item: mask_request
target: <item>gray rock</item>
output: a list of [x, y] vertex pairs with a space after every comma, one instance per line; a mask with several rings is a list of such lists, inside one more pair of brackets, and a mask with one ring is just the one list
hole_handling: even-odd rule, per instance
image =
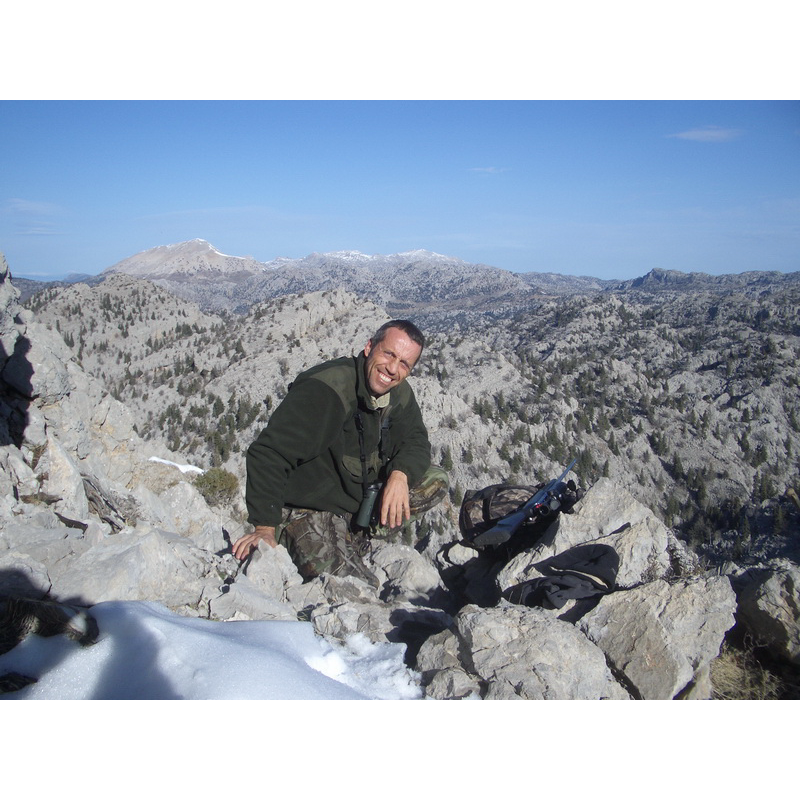
[[429, 603], [442, 595], [445, 590], [438, 570], [412, 547], [400, 544], [391, 544], [383, 542], [374, 542], [370, 562], [380, 569], [379, 577], [383, 578], [382, 598], [402, 597], [408, 600]]
[[[7, 522], [0, 530], [0, 550], [5, 549], [26, 555], [44, 565], [54, 565], [63, 560], [80, 554], [89, 548], [90, 544], [87, 540], [83, 531], [76, 528], [69, 528], [62, 525], [38, 526], [27, 520], [20, 522]], [[45, 521], [59, 523], [58, 519], [49, 518]]]
[[33, 323], [27, 326], [24, 334], [17, 339], [13, 353], [7, 362], [2, 372], [2, 379], [26, 398], [35, 398], [46, 404], [56, 403], [70, 392], [71, 386], [68, 372], [65, 365], [71, 354], [59, 335]]
[[75, 460], [71, 457], [54, 436], [50, 435], [48, 439], [46, 462], [47, 477], [42, 487], [45, 493], [60, 498], [57, 504], [57, 510], [68, 516], [80, 518], [86, 518], [90, 510], [81, 475]]
[[44, 597], [49, 591], [51, 587], [51, 582], [46, 566], [27, 554], [11, 550], [0, 553], [0, 594], [6, 593], [38, 599]]
[[274, 548], [261, 541], [249, 560], [242, 568], [241, 572], [257, 589], [267, 596], [282, 602], [286, 600], [288, 589], [302, 585], [303, 581], [286, 548], [280, 545]]
[[597, 606], [580, 620], [579, 627], [606, 655], [611, 666], [633, 693], [643, 699], [672, 699], [695, 683], [702, 672], [719, 653], [726, 632], [735, 624], [735, 595], [728, 578], [721, 576], [703, 576], [683, 580], [675, 584], [660, 580], [626, 591], [615, 592], [602, 598]]
[[800, 567], [785, 560], [776, 561], [762, 568], [747, 570], [736, 582], [739, 604], [739, 619], [753, 637], [756, 643], [766, 645], [775, 657], [796, 665], [800, 664]]
[[291, 604], [283, 602], [265, 594], [263, 589], [245, 576], [241, 575], [230, 586], [226, 586], [224, 591], [209, 599], [210, 618], [218, 620], [297, 620], [297, 613]]
[[222, 578], [218, 568], [220, 559], [202, 550], [183, 537], [142, 525], [134, 529], [128, 529], [104, 540], [73, 558], [59, 562], [50, 568], [54, 596], [88, 605], [110, 600], [156, 600], [173, 610], [180, 610], [191, 616], [203, 615], [206, 610], [201, 604], [209, 589], [216, 595]]
[[428, 638], [421, 646], [416, 659], [416, 668], [421, 674], [426, 697], [434, 699], [464, 699], [469, 697], [480, 698], [481, 692], [481, 682], [477, 676], [469, 674], [462, 666], [459, 654], [459, 638], [450, 630], [445, 630]]
[[520, 607], [502, 603], [497, 608], [485, 609], [468, 605], [454, 618], [463, 664], [467, 671], [477, 677], [485, 687], [484, 699], [627, 699], [627, 694], [616, 682], [607, 665], [603, 652], [571, 624], [560, 620], [542, 609]]

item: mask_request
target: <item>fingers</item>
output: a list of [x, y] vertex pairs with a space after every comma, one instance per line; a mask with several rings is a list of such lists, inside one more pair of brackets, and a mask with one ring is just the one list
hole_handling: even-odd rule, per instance
[[398, 499], [387, 499], [387, 502], [383, 504], [381, 511], [381, 524], [391, 528], [401, 526], [405, 520], [411, 519], [409, 502], [407, 498], [402, 497]]
[[239, 560], [242, 560], [247, 557], [252, 550], [257, 546], [257, 539], [253, 542], [253, 535], [251, 534], [240, 538], [233, 546], [232, 550], [235, 558]]
[[232, 550], [234, 557], [240, 560], [244, 560], [258, 545], [259, 541], [265, 541], [270, 547], [277, 548], [277, 542], [275, 538], [275, 529], [267, 527], [257, 527], [253, 533], [242, 536], [233, 545]]
[[410, 502], [407, 476], [399, 471], [393, 471], [390, 475], [384, 488], [381, 505], [381, 524], [391, 528], [401, 526], [405, 520], [410, 519]]
[[391, 523], [391, 527], [396, 527], [401, 525], [406, 520], [410, 518], [410, 509], [408, 503], [404, 500], [395, 506], [393, 518]]

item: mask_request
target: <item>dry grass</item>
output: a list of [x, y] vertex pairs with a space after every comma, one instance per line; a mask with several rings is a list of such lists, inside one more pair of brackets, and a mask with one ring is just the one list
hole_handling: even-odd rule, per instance
[[786, 688], [781, 678], [761, 664], [752, 646], [736, 647], [725, 641], [718, 658], [711, 662], [711, 679], [714, 699], [723, 700], [763, 700], [778, 699], [784, 696]]

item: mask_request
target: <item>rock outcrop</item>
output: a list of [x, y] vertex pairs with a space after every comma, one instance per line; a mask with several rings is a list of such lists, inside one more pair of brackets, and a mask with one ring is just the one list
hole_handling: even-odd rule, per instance
[[[798, 569], [791, 562], [766, 564], [756, 570], [705, 571], [699, 561], [650, 510], [612, 479], [597, 480], [569, 515], [560, 515], [535, 543], [507, 559], [464, 546], [455, 523], [431, 533], [416, 547], [375, 542], [370, 558], [381, 587], [373, 587], [355, 578], [326, 575], [304, 583], [283, 548], [262, 547], [243, 565], [233, 560], [228, 543], [244, 528], [241, 497], [224, 511], [208, 505], [175, 455], [138, 437], [132, 413], [84, 371], [59, 336], [37, 324], [32, 314], [19, 308], [4, 260], [0, 273], [0, 594], [55, 601], [86, 608], [105, 600], [156, 601], [181, 614], [218, 620], [308, 620], [320, 636], [341, 640], [360, 633], [375, 642], [402, 642], [428, 698], [617, 699], [709, 698], [712, 694], [709, 668], [737, 619], [771, 644], [777, 657], [798, 663]], [[551, 608], [516, 604], [503, 597], [513, 586], [547, 575], [547, 563], [583, 545], [600, 545], [614, 550], [620, 561], [613, 590]]]

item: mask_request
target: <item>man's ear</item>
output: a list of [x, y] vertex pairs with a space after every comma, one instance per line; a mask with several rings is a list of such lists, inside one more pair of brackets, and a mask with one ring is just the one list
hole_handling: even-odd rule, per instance
[[371, 338], [367, 343], [364, 349], [364, 353], [365, 357], [368, 356], [372, 348], [372, 343]]

